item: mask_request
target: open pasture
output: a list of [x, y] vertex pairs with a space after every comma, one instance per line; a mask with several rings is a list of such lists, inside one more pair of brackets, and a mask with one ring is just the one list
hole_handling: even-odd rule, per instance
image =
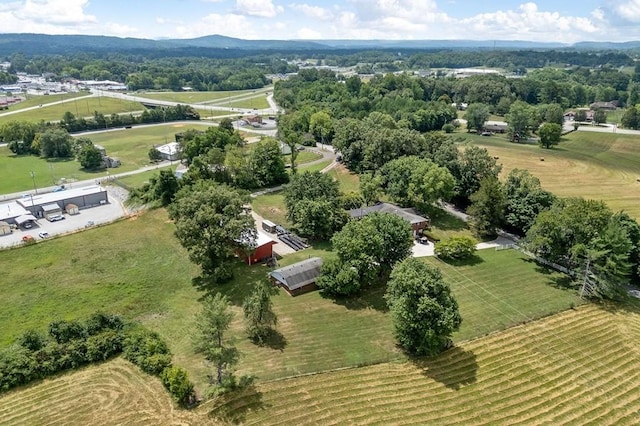
[[589, 305], [458, 345], [433, 359], [417, 359], [410, 362], [390, 363], [263, 383], [222, 403], [212, 401], [199, 409], [223, 421], [247, 424], [436, 424], [440, 425], [523, 424], [611, 424], [636, 425], [640, 408], [640, 396], [637, 392], [640, 378], [637, 356], [640, 352], [640, 316], [637, 311], [617, 311]]
[[93, 365], [72, 373], [62, 375], [0, 396], [0, 425], [54, 425], [119, 424], [156, 425], [213, 424], [210, 420], [193, 412], [177, 409], [159, 379], [142, 373], [139, 368], [121, 358], [117, 358], [103, 364]]
[[578, 131], [564, 136], [560, 144], [551, 149], [543, 149], [535, 145], [512, 143], [497, 135], [492, 137], [466, 136], [473, 144], [486, 147], [491, 155], [498, 157], [498, 162], [503, 164], [502, 178], [513, 168], [526, 169], [539, 178], [544, 188], [559, 196], [581, 196], [586, 198], [603, 200], [614, 210], [623, 210], [636, 218], [640, 217], [640, 136], [615, 133], [605, 133]]
[[[7, 115], [0, 115], [0, 124], [10, 121], [28, 121], [32, 122], [49, 121], [53, 122], [61, 120], [65, 112], [70, 112], [77, 117], [89, 117], [94, 115], [96, 110], [106, 116], [116, 113], [138, 112], [144, 109], [140, 103], [123, 100], [109, 97], [88, 97], [81, 99], [69, 99], [63, 98], [64, 102], [52, 105], [44, 105], [40, 108], [20, 112], [15, 114]], [[48, 99], [50, 101], [62, 100], [56, 95]]]
[[175, 102], [188, 103], [192, 104], [197, 103], [208, 103], [214, 101], [221, 104], [238, 97], [251, 96], [255, 90], [242, 90], [238, 91], [206, 91], [202, 92], [198, 91], [178, 92], [142, 92], [136, 95], [144, 98]]
[[[0, 148], [0, 168], [3, 178], [0, 182], [0, 194], [32, 190], [34, 185], [29, 171], [34, 171], [36, 188], [41, 188], [55, 185], [63, 176], [69, 182], [80, 180], [102, 178], [106, 177], [106, 170], [92, 171], [85, 171], [76, 159], [44, 159], [30, 155], [16, 156], [5, 146]], [[153, 145], [161, 145], [175, 140], [174, 133], [191, 128], [205, 130], [208, 126], [195, 122], [187, 124], [181, 123], [156, 126], [135, 127], [131, 129], [115, 129], [104, 132], [91, 132], [75, 136], [87, 137], [97, 144], [103, 145], [106, 149], [108, 155], [119, 158], [123, 164], [119, 167], [109, 170], [111, 174], [133, 171], [149, 164], [148, 152]]]

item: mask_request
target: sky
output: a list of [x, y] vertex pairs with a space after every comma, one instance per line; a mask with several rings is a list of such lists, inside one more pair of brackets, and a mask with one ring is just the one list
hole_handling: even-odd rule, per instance
[[191, 38], [215, 34], [246, 39], [291, 40], [296, 39], [354, 39], [423, 40], [427, 39], [516, 40], [572, 43], [582, 41], [619, 41], [640, 40], [640, 0], [539, 0], [530, 2], [499, 0], [236, 0], [0, 0], [0, 33], [89, 34], [156, 39], [167, 38]]

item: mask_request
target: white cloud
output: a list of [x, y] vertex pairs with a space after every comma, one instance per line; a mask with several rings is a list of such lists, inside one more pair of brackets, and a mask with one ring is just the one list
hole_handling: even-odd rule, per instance
[[469, 30], [469, 38], [483, 38], [515, 39], [543, 41], [573, 42], [579, 40], [583, 40], [585, 36], [591, 37], [603, 31], [597, 20], [597, 13], [593, 18], [570, 16], [563, 16], [556, 12], [539, 11], [535, 3], [529, 2], [520, 5], [518, 9], [481, 14], [460, 20], [460, 24]]
[[[329, 10], [321, 7], [304, 4], [300, 4], [294, 3], [290, 5], [291, 8], [300, 12], [304, 15], [309, 18], [326, 21], [334, 18], [333, 13]], [[304, 27], [301, 31], [305, 31]]]
[[615, 14], [627, 21], [634, 23], [640, 23], [640, 0], [628, 0], [626, 1], [617, 1], [613, 2], [613, 10]]
[[54, 25], [73, 25], [93, 23], [97, 22], [95, 16], [85, 14], [84, 9], [88, 4], [88, 0], [25, 0], [27, 1], [11, 3], [8, 7], [14, 6], [10, 13], [17, 19], [22, 21]]
[[281, 13], [285, 10], [280, 6], [275, 6], [272, 0], [236, 0], [236, 8], [235, 12], [238, 14], [267, 18], [274, 18], [278, 13]]
[[300, 28], [296, 33], [296, 38], [299, 39], [308, 39], [315, 40], [322, 39], [323, 37], [322, 33], [318, 31], [307, 28]]

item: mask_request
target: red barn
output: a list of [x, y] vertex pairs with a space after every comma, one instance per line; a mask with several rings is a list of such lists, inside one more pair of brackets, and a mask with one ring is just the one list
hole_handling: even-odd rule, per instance
[[273, 247], [277, 242], [270, 237], [258, 230], [257, 233], [256, 244], [256, 248], [250, 254], [244, 253], [238, 253], [239, 257], [241, 257], [247, 264], [251, 265], [260, 262], [273, 256]]

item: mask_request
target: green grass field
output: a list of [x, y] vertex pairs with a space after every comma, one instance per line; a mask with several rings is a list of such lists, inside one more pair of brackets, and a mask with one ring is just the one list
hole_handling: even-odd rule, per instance
[[[244, 353], [238, 370], [264, 379], [404, 358], [395, 345], [382, 296], [384, 288], [372, 289], [359, 298], [341, 301], [324, 298], [318, 291], [294, 298], [281, 291], [273, 301], [279, 320], [279, 337], [271, 346], [257, 347], [245, 338], [240, 306], [256, 280], [265, 276], [269, 269], [261, 265], [250, 267], [238, 262], [234, 282], [212, 289], [198, 289], [191, 284], [191, 277], [197, 275], [197, 268], [189, 262], [184, 251], [172, 235], [173, 227], [163, 210], [154, 210], [114, 224], [4, 252], [0, 259], [0, 267], [4, 272], [1, 287], [5, 308], [0, 311], [0, 326], [3, 330], [0, 345], [7, 345], [28, 328], [43, 329], [52, 319], [83, 317], [98, 309], [110, 311], [142, 322], [157, 331], [169, 341], [177, 363], [187, 368], [199, 386], [203, 385], [208, 370], [191, 348], [190, 331], [204, 291], [221, 291], [229, 296], [236, 312], [233, 330], [239, 349]], [[463, 340], [565, 308], [577, 302], [574, 292], [554, 287], [562, 280], [558, 274], [540, 273], [537, 266], [513, 251], [490, 251], [482, 251], [471, 265], [454, 267], [441, 264], [458, 299], [464, 322], [455, 339]], [[327, 245], [282, 259], [282, 265], [315, 255], [332, 256]], [[494, 300], [496, 296], [505, 301], [504, 305]]]
[[487, 148], [490, 154], [499, 158], [498, 162], [503, 164], [502, 177], [515, 168], [526, 169], [539, 178], [544, 187], [559, 196], [581, 196], [587, 198], [603, 200], [614, 210], [623, 210], [640, 219], [640, 184], [637, 180], [640, 176], [640, 136], [619, 134], [579, 131], [565, 135], [559, 145], [549, 150], [540, 148], [536, 145], [515, 144], [507, 141], [505, 137], [498, 136], [488, 137], [465, 135], [472, 143]]
[[[53, 102], [64, 101], [72, 99], [87, 96], [91, 94], [88, 92], [77, 92], [73, 93], [68, 93], [49, 95], [44, 95], [40, 96], [36, 95], [30, 95], [23, 101], [19, 103], [15, 104], [10, 107], [8, 111], [17, 111], [23, 109]], [[1, 111], [3, 113], [8, 112], [6, 111]]]
[[602, 424], [637, 425], [640, 400], [637, 389], [640, 384], [640, 372], [635, 357], [640, 351], [640, 315], [636, 312], [615, 312], [591, 305], [574, 311], [570, 310], [544, 319], [459, 345], [435, 358], [403, 363], [390, 363], [260, 384], [223, 402], [213, 401], [199, 408], [201, 414], [218, 418], [222, 422], [248, 424], [381, 424], [479, 425], [492, 424], [560, 424], [567, 425]]
[[634, 356], [640, 352], [640, 316], [637, 311], [617, 311], [589, 305], [458, 345], [435, 358], [381, 364], [268, 382], [261, 381], [239, 393], [205, 403], [193, 411], [176, 410], [158, 380], [143, 373], [121, 358], [0, 395], [0, 423], [10, 425], [61, 424], [261, 424], [421, 424], [444, 425], [525, 424], [603, 424], [636, 425], [640, 403], [637, 388], [640, 383], [640, 373]]
[[[79, 116], [84, 117], [93, 116], [95, 111], [100, 112], [105, 115], [110, 115], [113, 113], [122, 113], [140, 111], [144, 109], [140, 103], [107, 97], [91, 97], [78, 100], [71, 99], [67, 102], [35, 109], [9, 115], [0, 115], [0, 124], [10, 121], [21, 121], [40, 122], [41, 120], [48, 121], [57, 121], [61, 120], [65, 112], [71, 112], [77, 117]], [[56, 94], [50, 101], [60, 100]]]
[[[29, 172], [34, 170], [36, 187], [40, 188], [55, 185], [62, 176], [68, 180], [79, 180], [101, 178], [107, 176], [105, 171], [88, 172], [82, 169], [79, 162], [72, 159], [44, 159], [34, 156], [14, 156], [7, 147], [0, 147], [0, 168], [3, 174], [3, 178], [0, 182], [0, 194], [32, 190], [33, 182]], [[162, 126], [153, 126], [128, 129], [119, 129], [106, 132], [89, 133], [84, 135], [95, 143], [103, 145], [106, 149], [108, 155], [119, 158], [123, 164], [120, 168], [110, 170], [111, 174], [136, 170], [149, 164], [148, 152], [154, 144], [161, 145], [168, 141], [175, 141], [174, 133], [190, 128], [205, 130], [208, 126], [194, 122], [188, 126], [181, 124], [169, 124]]]
[[219, 101], [222, 103], [229, 100], [233, 101], [233, 98], [249, 96], [253, 94], [254, 90], [242, 90], [240, 91], [216, 91], [200, 92], [196, 91], [188, 92], [142, 92], [136, 95], [142, 97], [152, 99], [177, 102], [190, 103], [200, 103], [214, 101]]

